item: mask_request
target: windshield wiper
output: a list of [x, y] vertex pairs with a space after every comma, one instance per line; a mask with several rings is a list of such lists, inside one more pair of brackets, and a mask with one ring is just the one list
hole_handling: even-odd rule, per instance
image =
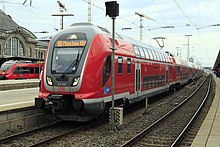
[[[75, 66], [78, 66], [77, 65], [79, 61], [79, 56], [80, 54], [78, 50], [77, 58], [68, 66], [64, 72], [60, 77], [63, 79], [66, 77], [66, 73], [72, 68]], [[76, 71], [76, 67], [75, 68]], [[72, 71], [72, 70], [71, 69], [71, 71]]]

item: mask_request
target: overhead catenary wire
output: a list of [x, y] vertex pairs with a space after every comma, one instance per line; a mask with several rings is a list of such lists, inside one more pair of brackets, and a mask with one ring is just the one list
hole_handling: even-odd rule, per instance
[[196, 32], [198, 35], [199, 41], [200, 39], [201, 44], [203, 44], [202, 47], [204, 51], [205, 49], [205, 44], [202, 38], [201, 39], [201, 35], [199, 31], [198, 30], [197, 24], [196, 26], [193, 22], [184, 11], [176, 1], [177, 0], [173, 0], [174, 2], [184, 15], [189, 21], [193, 26], [195, 28]]
[[[43, 23], [50, 27], [54, 30], [56, 30], [56, 28], [54, 28], [54, 26], [47, 20], [49, 19], [46, 19], [40, 15], [39, 14], [38, 12], [34, 11], [35, 10], [39, 11], [38, 10], [37, 8], [33, 6], [29, 7], [29, 5], [23, 5], [22, 3], [10, 2], [7, 1], [6, 3], [8, 4], [7, 7], [12, 7], [10, 8], [16, 9], [20, 11], [24, 11], [23, 8], [27, 8], [33, 13], [35, 13], [33, 14], [42, 20], [44, 20]], [[17, 20], [16, 21], [22, 24], [24, 22]], [[22, 7], [20, 7], [14, 6], [14, 5], [18, 5]], [[0, 3], [2, 2], [1, 0]]]
[[[134, 23], [134, 22], [128, 20], [120, 16], [118, 16], [119, 18], [133, 25], [138, 26], [140, 25]], [[105, 11], [105, 9], [101, 7], [96, 5], [93, 3], [90, 4], [97, 8], [101, 10]], [[81, 0], [87, 3], [89, 3], [89, 1], [85, 0]]]
[[184, 15], [190, 22], [197, 30], [197, 28], [196, 26], [192, 21], [187, 15], [177, 2], [174, 0], [173, 0], [174, 2], [177, 6], [182, 12]]
[[[134, 12], [138, 9], [142, 10], [143, 13], [150, 14], [155, 17], [156, 15], [157, 23], [152, 23], [144, 22], [144, 33], [146, 34], [144, 40], [148, 42], [151, 38], [159, 36], [166, 37], [166, 43], [165, 47], [170, 47], [169, 50], [172, 48], [176, 48], [178, 41], [185, 42], [186, 38], [183, 36], [189, 33], [197, 33], [197, 35], [193, 34], [193, 40], [197, 39], [197, 42], [200, 42], [201, 47], [194, 46], [194, 48], [200, 48], [205, 51], [208, 46], [204, 39], [205, 33], [204, 31], [209, 31], [207, 30], [197, 30], [198, 26], [203, 26], [207, 24], [207, 19], [204, 19], [207, 13], [209, 17], [209, 23], [213, 24], [212, 22], [216, 21], [218, 24], [218, 12], [220, 11], [217, 7], [220, 6], [217, 4], [215, 8], [213, 4], [208, 2], [202, 5], [199, 0], [192, 2], [197, 5], [197, 7], [193, 7], [194, 13], [196, 9], [200, 9], [199, 14], [197, 13], [191, 14], [191, 9], [190, 9], [192, 4], [187, 5], [187, 10], [181, 2], [177, 0], [168, 2], [167, 5], [159, 5], [160, 3], [156, 1], [152, 0], [147, 2], [147, 11], [138, 6], [136, 10], [137, 2], [133, 0], [133, 5], [126, 3], [126, 8], [124, 9], [130, 8], [126, 17], [125, 15], [117, 17], [117, 18], [121, 24], [118, 25], [118, 31], [120, 31], [122, 27], [129, 27], [133, 29], [129, 32], [122, 32], [124, 33], [131, 34], [130, 36], [134, 38], [139, 27], [138, 21], [130, 14]], [[35, 19], [39, 21], [36, 24], [38, 23], [42, 25], [41, 28], [44, 27], [50, 29], [51, 27], [54, 31], [54, 24], [59, 21], [55, 18], [56, 22], [49, 18], [48, 14], [49, 10], [43, 9], [35, 3], [30, 7], [29, 5], [17, 6], [22, 4], [25, 0], [19, 0], [21, 1], [13, 0], [0, 0], [0, 4], [2, 5], [3, 1], [6, 2], [6, 6], [8, 5], [14, 9], [14, 11], [23, 11], [21, 16], [24, 17], [28, 11], [25, 9], [30, 9], [30, 13], [34, 13], [34, 15], [28, 15], [32, 17], [26, 17], [31, 19], [35, 17]], [[168, 38], [166, 33], [164, 33], [165, 30], [152, 31], [148, 31], [149, 28], [156, 27], [160, 27], [166, 25], [170, 25], [174, 26], [174, 29], [170, 30], [173, 34], [177, 33], [181, 38], [181, 33], [186, 33], [182, 34], [182, 38], [178, 40], [175, 40], [172, 35]], [[104, 19], [105, 11], [104, 6], [103, 8], [101, 1], [92, 0], [91, 4], [94, 9], [94, 17], [100, 16], [101, 19]], [[175, 14], [176, 17], [181, 18], [186, 17], [185, 22], [191, 26], [189, 26], [182, 24], [178, 24], [173, 21], [177, 19], [171, 20], [165, 16], [170, 16], [179, 10], [180, 14]], [[74, 17], [73, 21], [85, 21], [83, 13], [77, 13], [82, 16], [78, 17]], [[20, 23], [22, 25], [27, 20], [19, 18], [16, 18], [16, 22]], [[81, 3], [84, 8], [87, 5], [82, 3], [88, 3], [88, 0], [82, 0]], [[146, 8], [145, 1], [144, 2], [140, 2], [142, 6]], [[125, 2], [124, 4], [122, 0], [121, 6], [125, 7]], [[200, 16], [199, 18], [195, 19], [194, 15]], [[32, 21], [28, 23], [31, 23], [30, 27], [34, 26]], [[43, 31], [41, 30], [35, 30], [31, 29], [34, 31]], [[70, 9], [76, 10], [76, 8], [72, 8]], [[108, 25], [104, 24], [98, 23], [101, 25]], [[182, 23], [181, 20], [177, 22]], [[52, 1], [47, 3], [53, 3]], [[8, 9], [12, 11], [12, 8]], [[27, 23], [25, 26], [29, 25]], [[192, 44], [196, 42], [195, 40]], [[49, 6], [52, 7], [52, 4]], [[27, 0], [28, 2], [31, 0]], [[171, 11], [167, 11], [170, 9]], [[201, 10], [205, 9], [205, 11]], [[180, 33], [178, 32], [180, 29]], [[43, 20], [43, 22], [40, 21]]]
[[[119, 18], [130, 24], [135, 25], [133, 26], [139, 27], [139, 25], [122, 17], [121, 16], [117, 17]], [[151, 34], [155, 37], [160, 36], [156, 34], [156, 33], [149, 30], [145, 27], [143, 29]], [[101, 7], [96, 5], [93, 3], [92, 4], [93, 6], [103, 11], [105, 11], [105, 9]], [[174, 47], [175, 48], [173, 44], [172, 43], [168, 43], [169, 45]], [[89, 1], [85, 0], [81, 0], [84, 2], [89, 3]]]

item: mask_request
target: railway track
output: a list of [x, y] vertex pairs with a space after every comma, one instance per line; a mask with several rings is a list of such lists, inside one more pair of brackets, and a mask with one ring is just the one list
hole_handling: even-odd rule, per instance
[[[17, 140], [23, 140], [23, 138], [33, 135], [35, 132], [39, 132], [44, 130], [50, 127], [54, 126], [58, 124], [58, 122], [54, 122], [56, 123], [49, 124], [41, 127], [39, 127], [26, 131], [11, 135], [0, 139], [0, 146], [6, 145], [10, 146], [8, 145], [13, 145], [16, 141]], [[20, 143], [16, 143], [17, 145]]]
[[205, 103], [210, 91], [211, 83], [211, 77], [209, 77], [190, 95], [182, 102], [180, 103], [174, 108], [162, 117], [138, 134], [129, 140], [123, 143], [122, 147], [133, 146], [177, 146], [183, 139], [183, 137], [186, 133], [188, 129], [193, 123], [201, 110], [201, 109]]
[[101, 121], [96, 121], [87, 123], [83, 123], [63, 122], [57, 122], [41, 127], [30, 130], [16, 134], [3, 138], [0, 139], [0, 146], [27, 146], [32, 147], [39, 146], [47, 144], [52, 141], [56, 140], [58, 138], [62, 137], [71, 133], [76, 133], [81, 130], [91, 127], [98, 124], [98, 123], [102, 123], [102, 121], [107, 121], [105, 120], [99, 120]]
[[[3, 145], [10, 146], [34, 146], [57, 145], [57, 143], [61, 145], [61, 144], [65, 145], [61, 142], [65, 139], [67, 143], [66, 144], [70, 144], [74, 142], [73, 140], [76, 140], [76, 144], [80, 142], [80, 138], [83, 138], [78, 135], [78, 134], [82, 134], [87, 135], [87, 133], [80, 133], [85, 131], [83, 130], [91, 130], [91, 128], [97, 128], [93, 126], [99, 126], [97, 122], [78, 125], [73, 123], [66, 126], [66, 128], [62, 121], [62, 123], [52, 126], [49, 126], [37, 131], [38, 130], [33, 130], [33, 132], [27, 133], [23, 135], [21, 135], [21, 134], [16, 137], [9, 138], [6, 140], [0, 140], [0, 146], [5, 146]], [[84, 138], [88, 138], [89, 141], [92, 142], [92, 140], [97, 140], [97, 138], [93, 138], [90, 136], [95, 136], [93, 131], [92, 135], [91, 135]], [[67, 139], [71, 137], [68, 136], [73, 136], [75, 135], [74, 139]], [[107, 125], [106, 121], [107, 122], [106, 120], [101, 120], [103, 121], [99, 123], [103, 123], [104, 121]], [[104, 130], [108, 130], [108, 127], [107, 129]], [[130, 109], [129, 109], [129, 110], [133, 111]], [[67, 140], [72, 140], [70, 141]], [[121, 144], [123, 143], [122, 141]]]
[[[61, 138], [70, 134], [79, 133], [77, 132], [82, 131], [88, 128], [93, 128], [94, 126], [98, 126], [98, 124], [106, 123], [108, 120], [108, 118], [104, 118], [106, 119], [102, 119], [91, 122], [84, 123], [70, 122], [61, 122], [61, 121], [53, 123], [40, 127], [35, 128], [24, 132], [22, 132], [15, 134], [2, 138], [0, 138], [0, 146], [25, 146], [32, 147], [46, 145], [50, 144], [50, 143], [55, 141], [60, 138]], [[127, 112], [125, 113], [130, 113], [144, 104], [140, 103], [132, 107], [128, 107], [125, 111]]]

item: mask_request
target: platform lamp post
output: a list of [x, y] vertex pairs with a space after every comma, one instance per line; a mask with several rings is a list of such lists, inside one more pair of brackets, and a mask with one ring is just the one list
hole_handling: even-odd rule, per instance
[[118, 5], [117, 1], [108, 1], [110, 2], [105, 2], [106, 10], [106, 17], [107, 15], [112, 18], [112, 60], [111, 58], [112, 66], [112, 100], [111, 117], [111, 130], [115, 131], [117, 130], [116, 125], [116, 116], [114, 106], [114, 91], [115, 93], [114, 88], [115, 83], [114, 70], [114, 64], [115, 52], [114, 54], [115, 48], [115, 43], [114, 45], [115, 39], [115, 19], [119, 14], [119, 3]]
[[177, 57], [179, 57], [180, 53], [179, 54], [180, 50], [180, 47], [176, 47], [177, 51]]
[[190, 50], [189, 37], [193, 36], [191, 35], [185, 35], [185, 37], [188, 37], [187, 50], [187, 61], [189, 61], [190, 55]]

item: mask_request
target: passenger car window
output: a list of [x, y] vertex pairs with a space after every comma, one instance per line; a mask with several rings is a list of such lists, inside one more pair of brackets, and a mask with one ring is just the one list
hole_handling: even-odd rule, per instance
[[18, 74], [19, 72], [19, 67], [16, 67], [13, 72], [14, 74]]
[[127, 60], [127, 72], [128, 74], [131, 73], [131, 59], [129, 57]]
[[122, 68], [123, 58], [122, 57], [118, 57], [118, 73], [122, 73]]
[[109, 78], [111, 69], [111, 56], [108, 56], [106, 59], [106, 60], [103, 71], [103, 77], [102, 86], [104, 86]]

